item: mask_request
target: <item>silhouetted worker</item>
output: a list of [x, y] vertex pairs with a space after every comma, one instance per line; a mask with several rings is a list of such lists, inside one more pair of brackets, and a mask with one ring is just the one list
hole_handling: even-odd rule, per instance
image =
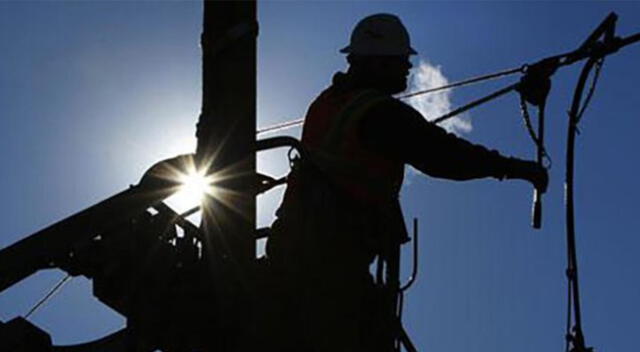
[[279, 291], [278, 323], [270, 329], [281, 330], [274, 338], [289, 337], [289, 344], [281, 350], [316, 351], [390, 351], [388, 337], [391, 330], [388, 320], [379, 309], [372, 309], [382, 300], [376, 292], [368, 267], [386, 248], [408, 240], [398, 197], [406, 163], [430, 176], [455, 180], [466, 180], [490, 177], [498, 179], [525, 179], [544, 192], [547, 186], [547, 172], [535, 162], [505, 157], [482, 146], [472, 144], [427, 121], [417, 110], [391, 96], [406, 89], [409, 70], [412, 66], [408, 57], [417, 53], [411, 48], [408, 32], [396, 16], [388, 14], [377, 14], [362, 19], [353, 30], [350, 44], [340, 51], [346, 54], [349, 67], [346, 73], [339, 72], [334, 75], [332, 84], [309, 107], [303, 128], [302, 143], [310, 155], [309, 160], [303, 160], [295, 165], [267, 247], [267, 252], [274, 275], [275, 286]]

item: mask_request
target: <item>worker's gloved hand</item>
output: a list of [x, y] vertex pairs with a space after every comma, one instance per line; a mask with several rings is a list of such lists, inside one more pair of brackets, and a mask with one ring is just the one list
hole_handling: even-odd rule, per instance
[[538, 191], [542, 193], [546, 192], [548, 184], [548, 174], [546, 169], [535, 162], [513, 158], [509, 158], [506, 171], [505, 178], [510, 179], [522, 179], [530, 182]]

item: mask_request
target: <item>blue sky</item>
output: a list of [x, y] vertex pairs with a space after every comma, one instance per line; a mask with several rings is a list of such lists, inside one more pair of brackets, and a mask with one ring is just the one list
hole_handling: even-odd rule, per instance
[[[0, 162], [3, 166], [0, 181], [5, 200], [0, 207], [3, 223], [0, 233], [0, 247], [4, 247], [33, 232], [105, 198], [137, 182], [144, 171], [155, 162], [179, 153], [193, 151], [195, 126], [200, 103], [200, 58], [201, 4], [197, 2], [0, 2]], [[544, 198], [544, 229], [535, 232], [530, 226], [531, 186], [519, 181], [477, 180], [463, 183], [412, 176], [403, 189], [402, 202], [407, 219], [419, 217], [421, 225], [420, 278], [407, 297], [404, 322], [420, 351], [557, 351], [563, 347], [566, 301], [563, 189], [566, 117], [579, 66], [561, 69], [554, 77], [547, 113], [547, 148], [554, 162], [549, 191]], [[640, 2], [306, 2], [284, 1], [259, 3], [258, 126], [263, 126], [303, 116], [309, 102], [328, 84], [333, 73], [346, 67], [338, 50], [346, 44], [353, 24], [366, 15], [383, 11], [397, 14], [407, 25], [420, 60], [429, 62], [451, 81], [513, 67], [575, 48], [611, 10], [619, 14], [618, 34], [627, 35], [640, 31]], [[640, 101], [636, 86], [640, 78], [640, 44], [626, 49], [607, 60], [593, 101], [582, 122], [576, 157], [576, 217], [584, 328], [588, 344], [604, 351], [634, 350], [640, 297], [639, 268], [635, 254], [640, 248], [638, 206], [638, 140]], [[55, 343], [66, 344], [94, 339], [122, 326], [124, 320], [91, 297], [90, 282], [76, 277], [31, 319], [53, 334]], [[513, 156], [532, 159], [536, 154], [521, 122], [516, 95], [507, 96], [468, 113], [473, 129], [463, 137]], [[26, 312], [63, 274], [55, 271], [38, 274], [0, 295], [0, 319], [5, 320]], [[507, 80], [454, 91], [449, 99], [454, 107], [511, 81]], [[258, 160], [262, 171], [279, 174], [286, 171], [284, 153], [269, 153]], [[281, 195], [277, 192], [260, 199], [259, 224], [268, 224]], [[299, 137], [299, 128], [285, 132]]]

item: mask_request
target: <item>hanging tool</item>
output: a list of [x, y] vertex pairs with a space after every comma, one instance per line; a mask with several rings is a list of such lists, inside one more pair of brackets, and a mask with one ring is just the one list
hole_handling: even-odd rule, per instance
[[[558, 67], [558, 58], [546, 59], [526, 68], [525, 73], [521, 79], [516, 89], [520, 94], [520, 102], [522, 114], [529, 134], [536, 146], [536, 160], [539, 166], [545, 168], [544, 159], [547, 156], [544, 145], [544, 135], [545, 111], [546, 101], [551, 88], [551, 81], [550, 77], [554, 74]], [[534, 191], [532, 211], [532, 224], [533, 228], [537, 229], [541, 228], [542, 214], [542, 191], [536, 188]], [[537, 107], [538, 111], [538, 128], [536, 133], [532, 128], [527, 108], [527, 102]]]

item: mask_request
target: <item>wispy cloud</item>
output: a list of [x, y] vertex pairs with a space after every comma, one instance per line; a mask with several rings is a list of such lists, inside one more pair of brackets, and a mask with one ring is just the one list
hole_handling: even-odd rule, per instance
[[[451, 97], [451, 90], [444, 90], [437, 92], [408, 98], [406, 102], [417, 110], [428, 120], [433, 120], [452, 110]], [[442, 72], [440, 65], [436, 66], [425, 60], [420, 60], [418, 65], [413, 71], [409, 83], [409, 92], [414, 92], [442, 86], [449, 84], [449, 81]], [[472, 125], [467, 113], [462, 115], [454, 117], [445, 121], [439, 125], [448, 131], [458, 135], [467, 134], [472, 131]], [[408, 166], [406, 170], [404, 182], [405, 186], [410, 185], [414, 176], [420, 173], [412, 167]]]
[[[416, 109], [428, 120], [432, 120], [450, 111], [452, 106], [450, 98], [451, 96], [451, 89], [409, 98], [405, 101]], [[419, 65], [414, 69], [409, 82], [409, 91], [414, 92], [442, 86], [449, 84], [449, 80], [443, 74], [440, 66], [433, 65], [426, 60], [420, 60]], [[472, 129], [472, 125], [467, 115], [457, 116], [443, 122], [440, 126], [451, 132], [459, 135], [469, 133]]]

